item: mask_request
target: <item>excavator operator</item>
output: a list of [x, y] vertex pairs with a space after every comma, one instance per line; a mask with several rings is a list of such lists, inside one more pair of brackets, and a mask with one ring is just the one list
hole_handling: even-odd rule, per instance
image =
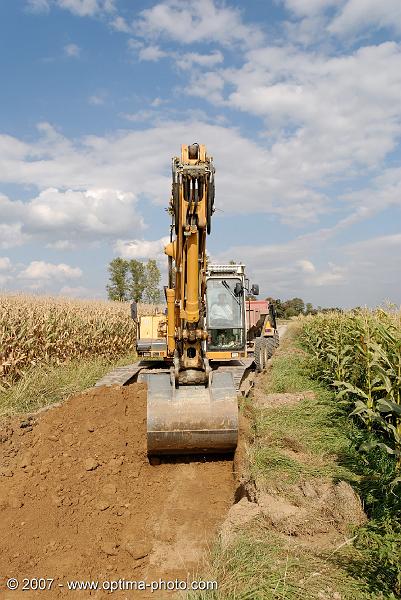
[[212, 324], [216, 322], [222, 320], [231, 322], [233, 318], [233, 312], [228, 300], [226, 293], [219, 293], [218, 298], [218, 302], [213, 304], [211, 307], [210, 319]]

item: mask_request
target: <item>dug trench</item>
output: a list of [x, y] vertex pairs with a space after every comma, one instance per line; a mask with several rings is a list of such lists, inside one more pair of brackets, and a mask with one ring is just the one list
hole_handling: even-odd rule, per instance
[[[150, 464], [146, 450], [146, 385], [138, 383], [125, 387], [93, 388], [39, 414], [3, 420], [0, 427], [0, 572], [4, 577], [54, 579], [48, 598], [82, 597], [109, 598], [105, 591], [68, 593], [67, 582], [73, 580], [115, 581], [119, 579], [151, 581], [193, 578], [201, 570], [202, 558], [235, 499], [235, 481], [232, 457], [199, 459], [164, 460], [159, 464]], [[156, 593], [115, 591], [112, 598], [142, 597], [164, 598], [162, 590]], [[4, 591], [6, 599], [34, 598], [46, 592]]]

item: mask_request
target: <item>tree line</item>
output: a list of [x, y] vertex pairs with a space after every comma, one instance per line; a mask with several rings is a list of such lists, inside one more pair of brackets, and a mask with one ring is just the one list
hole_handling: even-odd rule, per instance
[[161, 293], [159, 288], [161, 276], [156, 260], [150, 259], [145, 263], [135, 259], [128, 260], [120, 257], [117, 257], [110, 262], [108, 267], [109, 275], [109, 282], [106, 287], [109, 300], [126, 301], [134, 300], [137, 302], [145, 302], [153, 304], [159, 303], [161, 299]]
[[308, 302], [305, 303], [303, 299], [297, 297], [290, 299], [284, 301], [278, 298], [267, 297], [266, 300], [274, 304], [276, 311], [277, 318], [284, 318], [284, 319], [303, 314], [303, 315], [316, 314], [322, 312], [337, 311], [342, 313], [342, 309], [337, 307], [323, 308], [320, 306], [314, 307], [312, 303]]
[[[161, 276], [156, 260], [150, 259], [145, 263], [135, 259], [128, 260], [118, 257], [109, 262], [109, 282], [106, 286], [109, 300], [145, 302], [155, 304], [161, 302], [160, 280]], [[268, 297], [265, 299], [274, 304], [278, 318], [288, 318], [300, 315], [317, 314], [318, 312], [343, 311], [339, 307], [324, 308], [320, 306], [316, 307], [298, 297], [286, 300]], [[247, 293], [246, 300], [256, 300], [255, 296]], [[234, 260], [229, 262], [234, 265]]]

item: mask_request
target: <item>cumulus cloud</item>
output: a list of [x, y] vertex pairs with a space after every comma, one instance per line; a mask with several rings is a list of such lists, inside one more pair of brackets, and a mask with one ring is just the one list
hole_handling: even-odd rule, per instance
[[224, 55], [219, 51], [215, 51], [209, 54], [191, 53], [186, 53], [181, 56], [179, 55], [176, 61], [177, 66], [182, 69], [185, 70], [191, 69], [195, 66], [206, 67], [212, 67], [224, 61]]
[[48, 248], [59, 250], [71, 250], [73, 249], [77, 246], [69, 240], [58, 240], [55, 242], [51, 242], [45, 245]]
[[[301, 167], [289, 153], [283, 155], [243, 136], [238, 130], [193, 119], [182, 121], [162, 121], [146, 129], [119, 132], [109, 136], [89, 136], [74, 142], [62, 136], [49, 125], [42, 124], [40, 140], [30, 145], [20, 143], [12, 138], [3, 143], [0, 135], [0, 146], [4, 150], [0, 157], [0, 181], [32, 184], [44, 189], [81, 188], [90, 189], [102, 187], [109, 190], [120, 189], [126, 201], [115, 192], [102, 201], [89, 192], [69, 191], [63, 192], [45, 191], [32, 201], [31, 220], [44, 224], [48, 213], [53, 217], [46, 220], [51, 229], [69, 218], [63, 214], [79, 206], [76, 212], [83, 216], [82, 223], [75, 226], [81, 231], [92, 229], [98, 219], [97, 230], [123, 233], [122, 228], [128, 229], [132, 223], [142, 225], [132, 207], [135, 199], [140, 195], [166, 207], [166, 196], [171, 186], [170, 163], [172, 154], [177, 153], [183, 141], [191, 142], [196, 139], [204, 141], [218, 158], [217, 206], [228, 213], [268, 212], [276, 214], [285, 222], [299, 223], [313, 221], [327, 208], [325, 195], [306, 186], [311, 179], [309, 170]], [[65, 205], [61, 212], [57, 210], [61, 204]], [[318, 175], [318, 167], [313, 172]], [[96, 215], [91, 209], [96, 207]]]
[[154, 258], [161, 259], [164, 255], [164, 247], [169, 241], [169, 237], [162, 237], [161, 239], [152, 241], [144, 240], [135, 240], [131, 241], [123, 240], [117, 240], [114, 246], [114, 250], [116, 254], [124, 258], [147, 259]]
[[11, 269], [11, 262], [9, 258], [7, 257], [0, 257], [0, 271], [7, 271]]
[[60, 8], [66, 9], [80, 17], [88, 16], [93, 16], [102, 12], [113, 12], [115, 9], [115, 4], [114, 0], [56, 0], [57, 4]]
[[55, 280], [59, 281], [80, 278], [83, 274], [80, 268], [71, 266], [63, 263], [57, 264], [48, 263], [43, 261], [32, 261], [28, 266], [19, 273], [18, 278], [26, 280], [33, 280], [40, 282], [51, 280]]
[[1, 226], [6, 236], [2, 241], [3, 247], [10, 247], [14, 245], [20, 245], [25, 241], [34, 237], [56, 238], [54, 242], [48, 242], [54, 246], [61, 248], [60, 244], [73, 244], [72, 240], [81, 241], [103, 238], [110, 238], [135, 230], [140, 231], [144, 226], [143, 220], [136, 208], [136, 199], [133, 193], [107, 189], [71, 190], [62, 191], [55, 188], [47, 188], [40, 192], [38, 196], [27, 202], [13, 201], [5, 197], [0, 197], [0, 216], [4, 222]]
[[68, 10], [75, 15], [83, 17], [88, 16], [94, 16], [101, 13], [112, 13], [115, 9], [115, 0], [27, 0], [27, 8], [33, 12], [48, 12], [52, 6], [54, 6]]
[[102, 294], [99, 291], [93, 290], [84, 286], [73, 286], [65, 285], [60, 288], [58, 293], [59, 295], [68, 297], [72, 298], [93, 299], [98, 298], [102, 298]]
[[139, 50], [138, 57], [140, 61], [149, 61], [156, 62], [162, 58], [168, 56], [168, 53], [160, 49], [160, 47], [156, 45], [153, 45], [144, 47]]
[[265, 122], [265, 144], [269, 146], [269, 163], [275, 167], [270, 172], [277, 182], [296, 181], [299, 192], [301, 182], [307, 185], [322, 185], [336, 177], [341, 180], [362, 170], [373, 169], [394, 149], [401, 136], [401, 46], [393, 41], [380, 44], [360, 48], [347, 55], [331, 56], [284, 46], [263, 47], [247, 52], [245, 64], [241, 68], [220, 69], [196, 76], [190, 85], [188, 91], [220, 106], [233, 108], [260, 118]]
[[[399, 275], [399, 257], [401, 253], [401, 233], [368, 237], [361, 241], [349, 243], [340, 246], [330, 237], [333, 231], [324, 228], [308, 234], [299, 236], [288, 242], [259, 245], [243, 245], [233, 246], [212, 257], [213, 262], [225, 262], [232, 258], [243, 262], [247, 268], [247, 273], [251, 280], [261, 284], [261, 297], [267, 296], [286, 298], [297, 295], [316, 305], [350, 307], [360, 305], [377, 306], [389, 299], [395, 301], [401, 297], [401, 279]], [[308, 259], [298, 259], [307, 254], [316, 257], [313, 263]]]
[[[29, 241], [29, 236], [22, 232], [22, 223], [0, 223], [0, 248], [6, 249], [15, 247], [20, 246]], [[0, 207], [0, 215], [1, 213], [1, 205]]]
[[82, 277], [83, 273], [81, 269], [64, 263], [54, 263], [42, 261], [32, 261], [26, 265], [19, 263], [12, 264], [11, 260], [7, 257], [0, 257], [0, 285], [16, 290], [34, 290], [38, 291], [43, 290], [57, 293], [60, 285], [63, 286], [59, 293], [75, 297], [100, 297], [101, 294], [82, 286], [72, 286], [64, 282], [74, 281]]
[[198, 42], [213, 42], [224, 45], [229, 45], [239, 42], [246, 45], [253, 45], [261, 41], [263, 37], [258, 27], [244, 24], [239, 10], [211, 0], [166, 0], [142, 11], [134, 26], [138, 34], [145, 38], [155, 39], [159, 37], [175, 41], [184, 44], [190, 44]]
[[341, 37], [355, 34], [370, 28], [389, 28], [401, 33], [401, 3], [397, 0], [382, 0], [379, 2], [376, 0], [348, 0], [333, 19], [328, 26], [328, 31]]
[[117, 31], [125, 33], [130, 33], [131, 29], [129, 25], [124, 18], [120, 16], [116, 16], [110, 23], [113, 29]]
[[373, 33], [379, 29], [388, 29], [399, 34], [401, 30], [401, 3], [397, 0], [384, 0], [380, 2], [373, 0], [281, 0], [293, 19], [284, 25], [288, 36], [291, 40], [309, 45], [332, 37], [352, 39], [356, 36], [366, 36]]
[[311, 261], [306, 259], [302, 259], [298, 261], [298, 265], [299, 265], [303, 272], [308, 273], [313, 273], [316, 271], [315, 267]]

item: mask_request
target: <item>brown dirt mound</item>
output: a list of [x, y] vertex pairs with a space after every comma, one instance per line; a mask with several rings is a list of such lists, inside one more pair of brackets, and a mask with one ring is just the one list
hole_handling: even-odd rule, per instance
[[[224, 549], [235, 541], [237, 533], [244, 527], [256, 519], [260, 520], [264, 526], [285, 537], [326, 548], [334, 548], [349, 535], [353, 528], [366, 522], [366, 517], [359, 497], [348, 482], [342, 481], [336, 482], [326, 477], [315, 477], [303, 479], [298, 483], [290, 485], [285, 481], [270, 482], [268, 487], [252, 478], [249, 463], [248, 447], [252, 442], [252, 434], [250, 424], [251, 415], [244, 414], [240, 419], [240, 438], [234, 462], [234, 469], [237, 484], [236, 497], [237, 503], [231, 507], [220, 529], [220, 539]], [[261, 388], [257, 386], [254, 395], [254, 404], [259, 408], [278, 408], [284, 405], [291, 405], [316, 396], [313, 391], [281, 394], [264, 394]], [[286, 436], [281, 439], [282, 451], [295, 460], [306, 463], [312, 458], [304, 449], [299, 440]], [[258, 440], [268, 446], [271, 440], [267, 436]], [[316, 455], [312, 462], [316, 466]]]
[[347, 482], [343, 481], [336, 483], [319, 478], [302, 481], [299, 485], [290, 486], [291, 500], [273, 492], [257, 491], [255, 497], [263, 515], [274, 529], [282, 533], [293, 536], [309, 538], [321, 534], [326, 534], [326, 541], [329, 546], [331, 540], [337, 538], [339, 534], [349, 534], [352, 527], [360, 525], [366, 521], [366, 517], [363, 511], [360, 499]]
[[[155, 467], [149, 464], [146, 453], [146, 389], [144, 383], [131, 386], [93, 389], [70, 399], [60, 406], [24, 420], [9, 419], [0, 425], [0, 572], [8, 577], [50, 577], [56, 580], [48, 598], [68, 597], [68, 591], [57, 586], [69, 580], [116, 580], [120, 578], [137, 580], [184, 579], [196, 569], [204, 551], [233, 501], [234, 485], [231, 460], [185, 461], [163, 462]], [[106, 598], [108, 593], [70, 592], [71, 597]], [[24, 591], [6, 593], [13, 600], [28, 597]], [[113, 598], [127, 598], [127, 592], [113, 592]], [[148, 596], [163, 598], [163, 593], [159, 592]], [[30, 598], [44, 592], [28, 592]], [[138, 597], [148, 597], [147, 592], [138, 592]]]

